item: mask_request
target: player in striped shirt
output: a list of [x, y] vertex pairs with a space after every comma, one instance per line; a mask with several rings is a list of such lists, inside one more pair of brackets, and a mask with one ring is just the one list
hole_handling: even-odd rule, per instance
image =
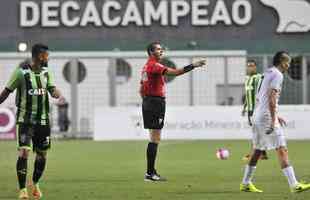
[[27, 166], [27, 161], [31, 147], [36, 154], [32, 179], [33, 186], [32, 193], [35, 199], [40, 199], [42, 196], [38, 183], [45, 169], [47, 151], [50, 147], [50, 136], [49, 113], [49, 94], [54, 98], [62, 98], [59, 90], [55, 87], [52, 74], [47, 65], [48, 63], [48, 46], [41, 44], [35, 44], [32, 48], [32, 61], [30, 64], [26, 63], [16, 68], [6, 86], [0, 95], [0, 104], [16, 89], [16, 105], [17, 109], [16, 118], [16, 128], [18, 144], [18, 149], [19, 153], [16, 166], [18, 180], [20, 189], [19, 196], [20, 199], [29, 199], [28, 193], [26, 188]]
[[[259, 73], [257, 73], [257, 65], [255, 61], [256, 60], [248, 60], [247, 65], [247, 74], [245, 84], [245, 90], [246, 94], [245, 97], [245, 101], [242, 113], [243, 116], [247, 111], [248, 121], [249, 125], [252, 126], [252, 118], [255, 106], [256, 96], [257, 89], [260, 84], [262, 80], [263, 75]], [[264, 160], [268, 159], [268, 157], [266, 151], [262, 151], [262, 154], [260, 158]], [[243, 157], [243, 160], [247, 161], [250, 157], [250, 154], [248, 154]]]

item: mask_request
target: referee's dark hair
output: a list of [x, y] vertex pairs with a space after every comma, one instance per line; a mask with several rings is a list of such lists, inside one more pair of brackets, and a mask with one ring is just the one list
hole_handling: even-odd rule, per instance
[[273, 64], [274, 66], [278, 66], [281, 62], [289, 56], [289, 53], [285, 51], [279, 51], [274, 55], [273, 60]]
[[255, 60], [254, 59], [250, 59], [246, 61], [248, 62], [246, 63], [254, 63], [256, 67], [257, 64]]
[[160, 45], [160, 42], [157, 41], [155, 42], [150, 43], [147, 47], [147, 52], [149, 56], [153, 53], [151, 52], [154, 52], [155, 48], [156, 45]]
[[38, 56], [39, 54], [48, 50], [48, 46], [43, 44], [36, 44], [32, 46], [32, 58], [34, 58]]

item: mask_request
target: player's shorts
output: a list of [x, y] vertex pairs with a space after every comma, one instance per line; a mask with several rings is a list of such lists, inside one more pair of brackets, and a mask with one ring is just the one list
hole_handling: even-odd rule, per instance
[[17, 135], [18, 149], [26, 148], [27, 149], [31, 149], [32, 146], [33, 151], [37, 152], [40, 151], [46, 151], [51, 147], [51, 143], [50, 138], [51, 130], [49, 125], [34, 125], [28, 124], [20, 123], [16, 125], [16, 131]]
[[143, 118], [144, 126], [145, 129], [162, 129], [164, 125], [165, 113], [166, 105], [165, 98], [163, 97], [158, 97], [148, 96], [143, 98], [142, 109]]
[[262, 150], [269, 150], [276, 149], [280, 147], [285, 147], [287, 146], [286, 141], [282, 127], [278, 126], [275, 127], [273, 132], [269, 134], [265, 134], [268, 128], [269, 127], [262, 123], [261, 124], [255, 123], [253, 125], [253, 136], [252, 141], [253, 139], [253, 145], [255, 149]]

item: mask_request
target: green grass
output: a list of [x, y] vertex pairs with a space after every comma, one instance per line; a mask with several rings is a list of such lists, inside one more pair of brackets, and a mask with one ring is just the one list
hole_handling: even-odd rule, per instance
[[[142, 181], [145, 170], [145, 141], [121, 142], [104, 142], [78, 141], [54, 141], [52, 149], [49, 153], [47, 169], [42, 181], [41, 187], [47, 200], [100, 200], [104, 199], [115, 200], [137, 200], [141, 199], [168, 200], [174, 199], [181, 200], [260, 200], [310, 200], [310, 191], [299, 194], [290, 194], [287, 183], [278, 165], [274, 152], [269, 152], [270, 160], [260, 162], [256, 172], [255, 181], [258, 187], [264, 190], [264, 194], [239, 193], [239, 184], [242, 177], [244, 164], [240, 159], [249, 150], [249, 141], [164, 141], [160, 146], [159, 159], [157, 165], [159, 172], [168, 178], [169, 182], [161, 183], [151, 183]], [[17, 186], [15, 169], [16, 155], [16, 142], [0, 142], [0, 200], [16, 199]], [[290, 141], [289, 146], [291, 159], [299, 179], [310, 181], [309, 141]], [[221, 147], [229, 148], [232, 154], [229, 160], [222, 161], [216, 159], [215, 154], [216, 149]], [[32, 174], [33, 155], [30, 160], [28, 174]]]

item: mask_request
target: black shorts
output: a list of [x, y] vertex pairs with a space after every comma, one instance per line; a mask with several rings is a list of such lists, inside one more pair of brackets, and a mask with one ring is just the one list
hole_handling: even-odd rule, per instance
[[31, 145], [33, 150], [33, 151], [37, 152], [38, 151], [44, 151], [48, 150], [51, 146], [50, 136], [51, 132], [50, 126], [48, 125], [34, 125], [28, 124], [20, 123], [16, 125], [16, 131], [18, 143], [18, 149], [24, 148], [29, 149], [31, 149]]
[[162, 129], [164, 125], [165, 112], [166, 106], [165, 98], [163, 97], [154, 97], [148, 96], [143, 98], [142, 109], [143, 118], [144, 126], [145, 129]]

